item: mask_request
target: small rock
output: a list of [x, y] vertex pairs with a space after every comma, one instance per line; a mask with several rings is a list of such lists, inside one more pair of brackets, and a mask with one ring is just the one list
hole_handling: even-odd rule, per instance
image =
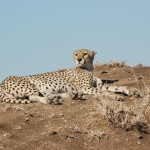
[[140, 134], [138, 138], [140, 139], [143, 139], [143, 136], [141, 135]]
[[50, 114], [52, 115], [49, 117], [54, 118], [56, 117], [56, 114]]
[[142, 76], [138, 75], [137, 79], [140, 80], [142, 79]]
[[83, 132], [77, 129], [78, 130], [73, 131], [76, 133], [83, 133]]
[[139, 133], [135, 133], [135, 137], [138, 139], [143, 139], [143, 135]]
[[65, 119], [64, 121], [66, 124], [67, 120], [67, 119]]
[[16, 126], [15, 129], [20, 130], [22, 130], [22, 127], [20, 126]]
[[26, 116], [25, 121], [29, 121], [29, 118], [27, 117]]
[[64, 116], [64, 114], [62, 113], [58, 114], [61, 116]]
[[83, 145], [88, 146], [88, 144], [87, 143], [83, 143]]
[[[29, 114], [30, 117], [34, 117], [34, 115], [33, 114]], [[36, 114], [37, 116], [39, 115], [37, 114]]]
[[109, 72], [105, 70], [100, 73], [103, 74], [108, 73]]
[[142, 142], [138, 141], [138, 144], [141, 145], [141, 143]]
[[58, 134], [57, 131], [50, 131], [48, 135], [54, 135]]
[[12, 136], [13, 135], [9, 133], [5, 133], [3, 136], [7, 138], [11, 138]]
[[73, 135], [68, 135], [68, 138], [79, 138], [77, 136]]

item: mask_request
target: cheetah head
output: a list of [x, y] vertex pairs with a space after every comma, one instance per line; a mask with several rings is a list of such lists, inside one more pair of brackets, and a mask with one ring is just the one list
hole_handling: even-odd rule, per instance
[[94, 57], [96, 53], [97, 52], [86, 50], [88, 49], [78, 49], [80, 50], [76, 50], [73, 54], [74, 58], [74, 60], [76, 67], [83, 68], [88, 70], [92, 70], [93, 68], [93, 63]]

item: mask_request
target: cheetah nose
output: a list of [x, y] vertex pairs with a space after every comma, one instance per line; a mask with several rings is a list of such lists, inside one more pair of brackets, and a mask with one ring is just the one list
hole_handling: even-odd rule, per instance
[[82, 58], [78, 58], [78, 60], [77, 58], [78, 62], [82, 61]]

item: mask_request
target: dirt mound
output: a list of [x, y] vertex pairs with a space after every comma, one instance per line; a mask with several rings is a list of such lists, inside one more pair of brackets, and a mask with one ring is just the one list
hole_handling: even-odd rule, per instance
[[[138, 130], [138, 128], [132, 128], [129, 130], [118, 125], [116, 125], [116, 120], [110, 120], [103, 111], [103, 105], [100, 107], [97, 106], [100, 104], [104, 104], [103, 101], [99, 101], [92, 96], [87, 96], [85, 100], [81, 101], [77, 101], [65, 100], [63, 105], [46, 105], [37, 103], [24, 105], [20, 104], [10, 104], [0, 103], [0, 149], [5, 150], [51, 150], [117, 150], [128, 150], [132, 149], [137, 150], [148, 150], [150, 146], [150, 137], [149, 133], [142, 131]], [[133, 98], [125, 96], [125, 102], [117, 101], [117, 103], [122, 105], [127, 107], [131, 107], [135, 104], [140, 105], [147, 100], [149, 102], [150, 87], [150, 67], [145, 67], [140, 65], [135, 67], [125, 66], [124, 64], [120, 66], [118, 65], [99, 65], [95, 67], [94, 72], [95, 76], [100, 77], [105, 84], [116, 85], [124, 85], [130, 87], [134, 87], [139, 89], [143, 96], [141, 99], [137, 98]], [[149, 108], [149, 103], [147, 104], [145, 112], [146, 114], [142, 125], [150, 125]], [[108, 101], [108, 105], [106, 108], [111, 108], [114, 115], [111, 116], [111, 118], [116, 117], [115, 113], [119, 106], [114, 104], [112, 108], [112, 103]], [[122, 123], [122, 119], [120, 122], [119, 118], [117, 121]], [[138, 115], [133, 113], [133, 117], [134, 116]], [[129, 111], [132, 109], [128, 109]], [[116, 113], [118, 118], [118, 114]]]

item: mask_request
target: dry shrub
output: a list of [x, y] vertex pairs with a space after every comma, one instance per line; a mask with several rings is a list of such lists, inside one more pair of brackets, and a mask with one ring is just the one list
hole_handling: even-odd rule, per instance
[[140, 100], [136, 100], [131, 104], [130, 105], [125, 102], [117, 101], [111, 97], [107, 95], [102, 95], [95, 98], [97, 99], [96, 104], [97, 110], [103, 115], [104, 115], [107, 120], [117, 127], [123, 128], [124, 129], [128, 131], [131, 130], [136, 130], [140, 132], [141, 133], [150, 133], [149, 127], [150, 127], [148, 122], [150, 122], [149, 118], [150, 108], [150, 96], [148, 95], [144, 98]]

